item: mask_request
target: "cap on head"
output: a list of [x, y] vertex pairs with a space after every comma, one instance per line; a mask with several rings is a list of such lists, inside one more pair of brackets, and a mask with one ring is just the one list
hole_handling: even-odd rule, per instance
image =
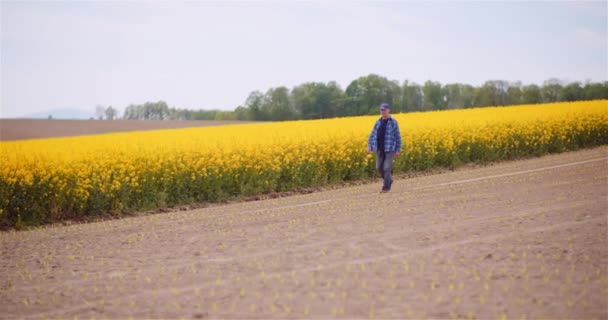
[[382, 103], [380, 107], [380, 109], [386, 109], [390, 110], [391, 109], [389, 105], [386, 103]]

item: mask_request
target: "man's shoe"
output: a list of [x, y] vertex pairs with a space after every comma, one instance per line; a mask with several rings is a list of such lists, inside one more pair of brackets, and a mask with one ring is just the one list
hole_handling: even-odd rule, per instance
[[386, 193], [390, 191], [390, 189], [384, 188], [379, 192], [382, 193]]

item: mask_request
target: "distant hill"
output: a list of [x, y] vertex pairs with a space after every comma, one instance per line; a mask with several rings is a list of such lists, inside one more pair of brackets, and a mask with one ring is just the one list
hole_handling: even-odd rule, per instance
[[43, 112], [39, 112], [27, 115], [19, 118], [42, 119], [46, 119], [51, 115], [53, 119], [89, 119], [94, 116], [93, 112], [89, 112], [78, 109], [68, 108], [63, 108], [59, 109], [55, 109]]

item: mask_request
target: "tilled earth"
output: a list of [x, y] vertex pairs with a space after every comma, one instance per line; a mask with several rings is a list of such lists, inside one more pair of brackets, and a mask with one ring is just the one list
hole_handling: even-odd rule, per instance
[[557, 319], [607, 319], [608, 313], [608, 146], [415, 178], [396, 179], [391, 193], [379, 194], [380, 183], [275, 199], [77, 225], [48, 227], [27, 232], [5, 232], [0, 235], [1, 247], [0, 310], [1, 318], [235, 318], [239, 319], [296, 318], [396, 318]]
[[195, 120], [113, 120], [109, 121], [105, 120], [73, 120], [55, 119], [51, 120], [43, 119], [0, 119], [0, 141], [6, 141], [47, 138], [76, 136], [122, 132], [181, 128], [214, 126], [234, 124], [246, 124], [246, 121]]

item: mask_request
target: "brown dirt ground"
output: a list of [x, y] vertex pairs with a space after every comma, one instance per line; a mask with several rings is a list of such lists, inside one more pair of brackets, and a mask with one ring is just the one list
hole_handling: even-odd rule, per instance
[[0, 233], [1, 254], [0, 307], [3, 318], [226, 318], [230, 319], [305, 318], [372, 318], [391, 319], [414, 318], [539, 319], [606, 319], [608, 315], [608, 146], [591, 149], [395, 181], [392, 192], [379, 195], [380, 183], [370, 184], [290, 197], [85, 224], [48, 227], [33, 231]]
[[88, 120], [70, 120], [24, 119], [0, 119], [0, 141], [5, 141], [57, 137], [87, 135], [118, 132], [150, 130], [180, 128], [204, 126], [211, 126], [249, 123], [242, 121], [189, 121], [167, 120], [162, 121], [158, 120], [116, 120], [110, 121]]

